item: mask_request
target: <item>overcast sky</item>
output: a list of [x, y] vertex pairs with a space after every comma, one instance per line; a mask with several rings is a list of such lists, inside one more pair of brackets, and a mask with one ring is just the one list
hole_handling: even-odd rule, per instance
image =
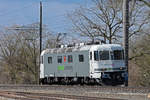
[[[39, 4], [40, 0], [0, 0], [0, 27], [6, 26], [10, 26], [15, 24], [24, 25], [25, 25], [37, 22], [39, 21]], [[90, 0], [43, 0], [43, 24], [46, 24], [50, 30], [54, 31], [55, 32], [66, 32], [70, 26], [69, 22], [66, 16], [67, 13], [71, 12], [77, 8], [81, 5], [87, 6], [88, 5]]]

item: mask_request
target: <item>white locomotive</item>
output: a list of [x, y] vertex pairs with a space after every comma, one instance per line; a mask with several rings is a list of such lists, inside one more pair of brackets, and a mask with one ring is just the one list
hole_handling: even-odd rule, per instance
[[112, 85], [123, 84], [124, 84], [126, 77], [126, 69], [124, 61], [124, 52], [122, 46], [118, 44], [105, 44], [99, 45], [101, 44], [97, 45], [80, 45], [72, 47], [65, 47], [49, 49], [42, 51], [41, 55], [40, 74], [40, 82], [44, 84], [61, 83], [70, 84], [74, 83], [87, 84], [103, 84], [103, 83]]

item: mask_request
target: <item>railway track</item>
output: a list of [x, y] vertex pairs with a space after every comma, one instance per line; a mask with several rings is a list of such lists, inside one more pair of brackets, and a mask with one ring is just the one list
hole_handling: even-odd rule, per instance
[[[1, 83], [0, 88], [0, 96], [3, 97], [12, 98], [22, 100], [39, 100], [37, 99], [44, 100], [83, 100], [143, 100], [144, 97], [144, 100], [150, 100], [148, 97], [149, 95], [150, 97], [150, 88], [130, 87], [110, 87], [92, 86], [82, 86], [74, 85], [76, 86], [67, 85], [69, 86], [63, 85], [2, 85]], [[128, 98], [132, 98], [133, 99], [128, 99]], [[10, 96], [12, 97], [9, 97]], [[145, 99], [146, 98], [148, 99]]]
[[19, 89], [30, 90], [65, 90], [63, 91], [67, 90], [71, 90], [71, 89], [83, 91], [95, 91], [102, 92], [106, 92], [117, 93], [115, 92], [124, 93], [150, 93], [150, 88], [136, 87], [119, 87], [103, 86], [86, 86], [74, 85], [76, 86], [68, 85], [0, 85], [0, 90], [15, 89], [15, 90]]
[[106, 98], [96, 97], [80, 96], [71, 95], [57, 94], [40, 93], [24, 92], [20, 92], [8, 91], [4, 91], [2, 92], [1, 90], [0, 95], [1, 96], [2, 96], [6, 98], [10, 98], [15, 100], [19, 99], [17, 100], [124, 100], [122, 99], [118, 99]]

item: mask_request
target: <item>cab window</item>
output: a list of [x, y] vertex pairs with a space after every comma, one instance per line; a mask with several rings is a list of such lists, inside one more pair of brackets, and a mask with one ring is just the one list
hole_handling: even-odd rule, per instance
[[124, 54], [123, 50], [114, 50], [113, 53], [114, 55], [113, 60], [123, 60], [124, 58]]
[[94, 51], [94, 60], [97, 61], [99, 60], [98, 51]]
[[109, 60], [109, 51], [99, 51], [100, 60]]

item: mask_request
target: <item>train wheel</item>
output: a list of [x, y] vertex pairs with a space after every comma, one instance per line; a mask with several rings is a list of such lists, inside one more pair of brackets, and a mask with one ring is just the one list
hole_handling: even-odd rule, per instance
[[90, 79], [88, 78], [87, 77], [84, 81], [85, 84], [88, 85], [90, 84]]
[[47, 78], [44, 78], [43, 80], [43, 84], [47, 84], [48, 82], [47, 83]]
[[48, 83], [50, 86], [53, 82], [53, 79], [52, 78], [48, 78]]
[[43, 79], [39, 79], [39, 83], [40, 85], [44, 84], [44, 80]]
[[80, 85], [84, 85], [84, 78], [81, 78], [80, 81]]

